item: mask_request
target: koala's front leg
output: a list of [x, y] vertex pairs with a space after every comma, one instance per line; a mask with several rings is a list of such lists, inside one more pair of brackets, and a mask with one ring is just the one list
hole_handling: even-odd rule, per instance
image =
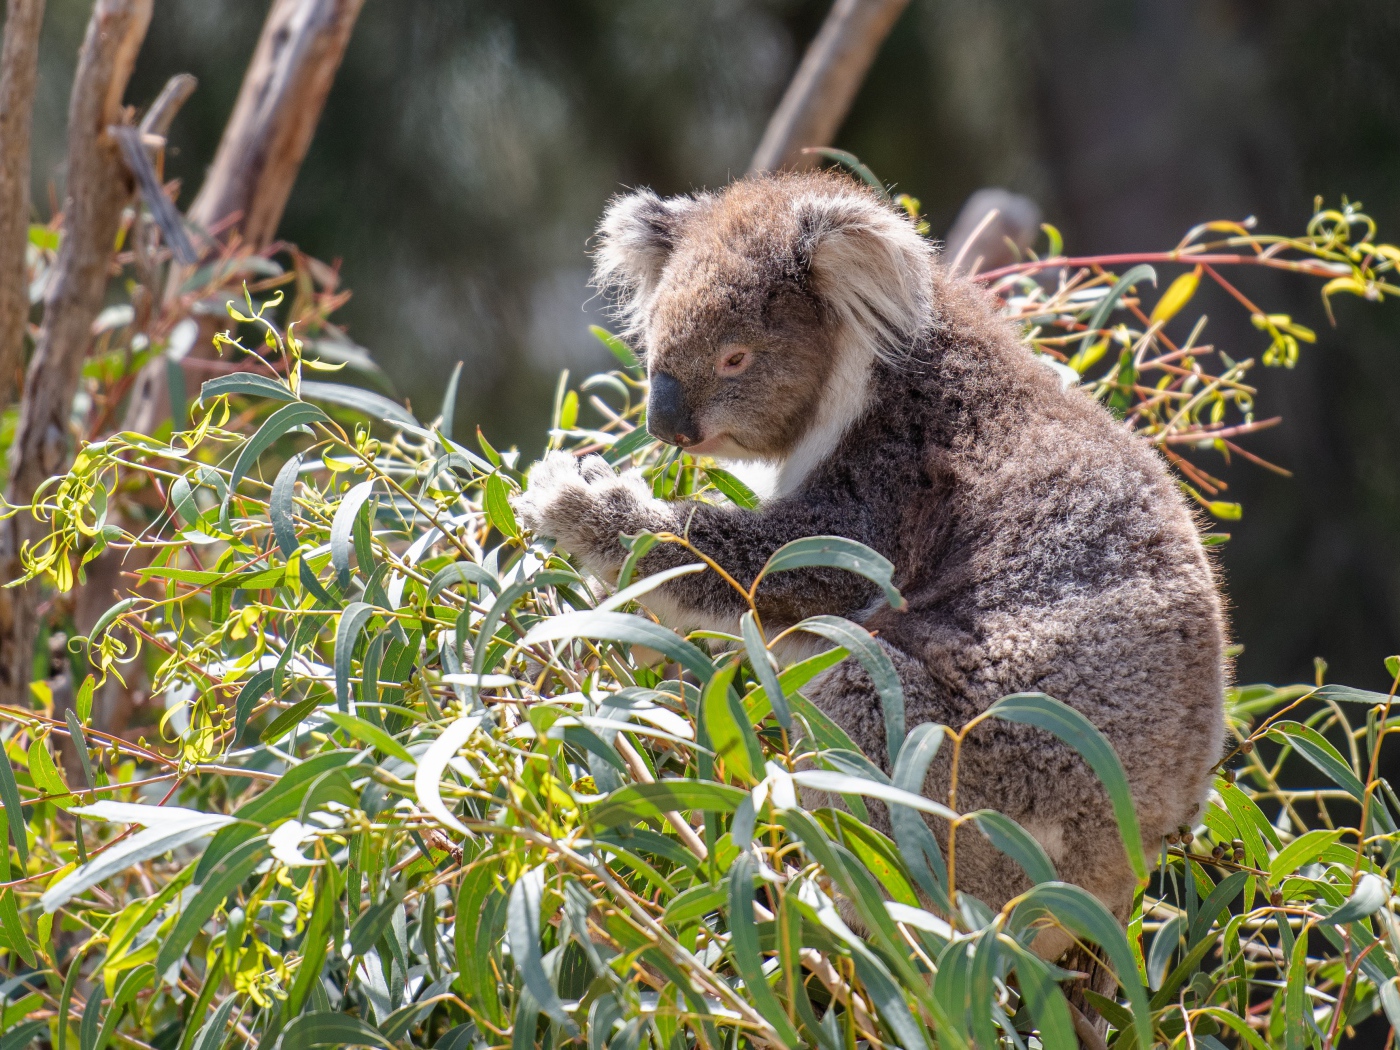
[[610, 584], [614, 583], [627, 555], [619, 537], [643, 532], [658, 532], [673, 528], [674, 514], [671, 505], [654, 498], [644, 479], [636, 473], [618, 474], [599, 455], [581, 459], [564, 452], [550, 452], [530, 469], [525, 492], [514, 501], [514, 509], [523, 526], [541, 536], [555, 539], [561, 549], [576, 556], [586, 569]]
[[[757, 512], [690, 501], [670, 503], [654, 498], [645, 482], [636, 474], [617, 475], [600, 456], [578, 460], [564, 453], [552, 453], [530, 470], [526, 491], [514, 504], [523, 524], [540, 535], [555, 538], [562, 549], [577, 556], [588, 570], [613, 584], [626, 556], [620, 535], [668, 531], [682, 536], [747, 588], [776, 549], [791, 541], [812, 535], [839, 534], [870, 543], [871, 536], [851, 534], [862, 518], [860, 507], [782, 499]], [[755, 596], [765, 623], [791, 624], [820, 612], [850, 615], [865, 607], [877, 591], [865, 578], [836, 569], [807, 569], [766, 577]], [[647, 595], [643, 602], [666, 624], [682, 632], [701, 627], [732, 632], [749, 604], [728, 581], [712, 571], [677, 578]], [[660, 543], [639, 563], [638, 577], [696, 561], [694, 554], [677, 543]]]

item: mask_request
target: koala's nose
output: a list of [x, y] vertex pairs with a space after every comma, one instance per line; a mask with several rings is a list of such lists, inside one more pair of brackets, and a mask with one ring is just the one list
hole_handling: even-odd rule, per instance
[[680, 381], [668, 373], [658, 372], [651, 377], [651, 387], [647, 411], [647, 428], [651, 435], [664, 443], [686, 447], [697, 443], [700, 439], [697, 426], [685, 404], [684, 390]]

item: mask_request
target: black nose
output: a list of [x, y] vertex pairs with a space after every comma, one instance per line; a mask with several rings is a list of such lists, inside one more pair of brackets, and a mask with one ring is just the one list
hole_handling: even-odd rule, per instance
[[651, 435], [665, 443], [684, 447], [695, 444], [700, 440], [697, 427], [686, 405], [682, 384], [674, 377], [662, 371], [651, 376], [651, 387], [647, 412], [647, 428]]

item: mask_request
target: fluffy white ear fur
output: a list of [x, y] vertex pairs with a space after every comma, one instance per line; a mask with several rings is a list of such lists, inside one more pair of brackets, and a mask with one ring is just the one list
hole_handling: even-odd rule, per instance
[[930, 273], [933, 245], [906, 218], [865, 195], [853, 193], [830, 196], [813, 194], [797, 198], [793, 205], [802, 229], [813, 290], [823, 299], [851, 336], [876, 356], [890, 356], [900, 345], [907, 345], [932, 323], [934, 314]]
[[662, 199], [648, 188], [615, 197], [606, 210], [598, 228], [593, 283], [603, 291], [616, 297], [618, 314], [628, 332], [634, 332], [640, 324], [674, 245], [680, 223], [700, 203], [696, 198], [685, 196]]
[[868, 404], [868, 373], [877, 358], [894, 356], [900, 346], [907, 346], [935, 321], [929, 268], [934, 248], [907, 220], [864, 195], [801, 196], [793, 203], [803, 234], [813, 289], [835, 315], [839, 355], [815, 419], [780, 468], [776, 489], [779, 496], [796, 492], [810, 471], [830, 455], [849, 427], [863, 415]]

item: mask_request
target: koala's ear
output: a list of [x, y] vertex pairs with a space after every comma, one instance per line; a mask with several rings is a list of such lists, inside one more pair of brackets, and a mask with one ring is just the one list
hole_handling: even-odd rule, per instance
[[794, 200], [799, 229], [799, 253], [803, 258], [812, 290], [861, 342], [877, 355], [886, 355], [912, 341], [934, 321], [930, 265], [934, 249], [907, 218], [864, 193], [854, 191], [832, 195], [811, 194]]
[[695, 198], [685, 196], [662, 199], [650, 190], [644, 189], [613, 198], [598, 227], [593, 284], [617, 297], [619, 312], [634, 324], [636, 315], [655, 289], [667, 260], [674, 248], [681, 224], [699, 203]]

